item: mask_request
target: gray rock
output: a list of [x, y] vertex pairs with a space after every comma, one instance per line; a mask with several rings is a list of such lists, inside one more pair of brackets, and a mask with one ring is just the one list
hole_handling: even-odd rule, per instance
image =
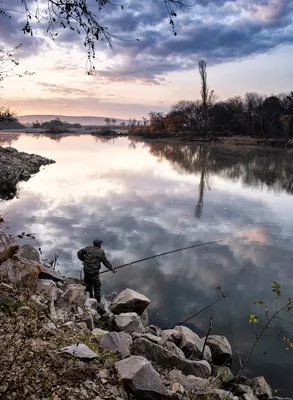
[[165, 343], [165, 347], [176, 356], [180, 358], [185, 359], [185, 356], [182, 350], [178, 347], [172, 342], [168, 341]]
[[[207, 343], [210, 348], [212, 355], [213, 364], [218, 365], [223, 365], [231, 360], [232, 356], [232, 350], [231, 346], [226, 337], [217, 335], [210, 335], [207, 340]], [[205, 338], [201, 339], [204, 340]]]
[[77, 358], [83, 359], [87, 359], [89, 360], [94, 359], [98, 357], [98, 355], [94, 352], [87, 346], [83, 344], [76, 344], [78, 345], [73, 345], [65, 347], [57, 351], [57, 352], [66, 353], [74, 356]]
[[208, 362], [204, 361], [196, 361], [183, 359], [177, 356], [173, 353], [165, 348], [161, 346], [151, 342], [146, 339], [142, 338], [138, 338], [134, 340], [131, 350], [132, 354], [143, 355], [148, 359], [158, 364], [158, 365], [171, 366], [175, 367], [180, 370], [187, 375], [192, 374], [204, 378], [208, 378], [211, 374], [211, 367]]
[[254, 393], [258, 396], [267, 397], [272, 397], [272, 391], [270, 387], [263, 376], [260, 376], [249, 380], [250, 387], [252, 388]]
[[142, 295], [131, 289], [126, 289], [120, 293], [113, 301], [110, 307], [111, 311], [115, 314], [118, 314], [132, 312], [136, 312], [140, 316], [150, 303], [150, 300], [146, 296]]
[[178, 380], [182, 385], [188, 392], [195, 391], [203, 390], [207, 390], [209, 389], [210, 381], [207, 379], [200, 378], [193, 375], [189, 375], [187, 376], [183, 375], [178, 378]]
[[148, 340], [158, 344], [160, 344], [161, 338], [152, 334], [153, 333], [147, 333], [139, 335], [144, 338], [148, 339]]
[[222, 400], [238, 400], [238, 397], [235, 396], [230, 392], [220, 389], [216, 389], [212, 388], [214, 389], [208, 389], [206, 392], [207, 395], [210, 396], [209, 399], [211, 398], [217, 400], [217, 399]]
[[59, 273], [53, 269], [51, 268], [46, 267], [43, 265], [41, 266], [41, 270], [39, 273], [38, 278], [41, 279], [50, 279], [56, 282], [63, 282], [65, 278]]
[[153, 325], [149, 325], [148, 330], [148, 332], [156, 336], [161, 337], [161, 329], [158, 327]]
[[114, 320], [116, 325], [119, 330], [128, 332], [129, 333], [135, 332], [139, 333], [143, 333], [144, 332], [144, 328], [141, 322], [140, 318], [137, 314], [133, 312], [132, 313], [128, 312], [130, 313], [123, 313], [119, 315], [116, 315]]
[[38, 251], [33, 247], [31, 245], [25, 244], [19, 249], [18, 254], [22, 257], [28, 260], [37, 261], [35, 262], [40, 262], [40, 255]]
[[140, 316], [142, 323], [144, 327], [148, 326], [148, 320], [149, 322], [148, 316], [148, 312], [146, 308]]
[[76, 323], [76, 326], [80, 328], [82, 331], [87, 332], [89, 331], [89, 329], [86, 323], [87, 322], [82, 322], [84, 321]]
[[52, 296], [55, 300], [57, 295], [56, 283], [51, 280], [37, 280], [37, 292], [42, 292], [46, 294], [49, 298], [52, 298]]
[[0, 265], [0, 276], [4, 279], [13, 284], [26, 287], [33, 291], [35, 290], [39, 273], [41, 271], [42, 265], [34, 261], [30, 261], [26, 259], [21, 257], [16, 254], [13, 259], [9, 259]]
[[77, 307], [78, 306], [83, 307], [85, 303], [86, 298], [85, 293], [85, 287], [81, 285], [77, 284], [72, 284], [67, 287], [67, 288], [63, 294], [59, 297], [56, 304], [59, 306], [68, 305]]
[[[200, 360], [203, 349], [204, 344], [197, 334], [190, 329], [186, 327], [182, 326], [177, 326], [179, 327], [175, 327], [175, 330], [179, 331], [181, 338], [180, 348], [182, 349], [187, 359], [196, 360]], [[205, 346], [203, 359], [209, 362], [212, 360], [211, 353], [209, 346]]]
[[88, 329], [92, 331], [95, 327], [93, 319], [93, 316], [89, 313], [88, 313], [83, 317], [82, 321], [86, 324]]
[[256, 400], [258, 399], [253, 392], [248, 392], [250, 393], [245, 393], [241, 396], [241, 400]]
[[99, 337], [100, 338], [106, 334], [109, 333], [107, 330], [105, 330], [98, 328], [96, 328], [92, 330], [92, 334], [95, 336]]
[[132, 339], [130, 335], [125, 332], [111, 332], [103, 335], [100, 341], [100, 345], [104, 348], [110, 351], [120, 354], [122, 358], [128, 357], [130, 354], [130, 347], [132, 343]]
[[87, 300], [86, 298], [85, 305], [85, 309], [89, 311], [96, 310], [97, 310], [98, 304], [97, 300], [93, 298], [88, 298]]
[[15, 243], [11, 237], [4, 230], [0, 229], [0, 254], [7, 248], [13, 245], [15, 245]]
[[161, 344], [163, 344], [169, 341], [173, 342], [178, 346], [180, 345], [181, 339], [180, 331], [173, 329], [169, 329], [165, 330], [162, 330], [161, 333]]
[[125, 387], [135, 395], [137, 399], [144, 400], [165, 400], [170, 399], [168, 392], [157, 373], [152, 366], [149, 361], [142, 357], [138, 356], [131, 356], [128, 358], [120, 361], [115, 364], [119, 379], [123, 381]]
[[50, 331], [55, 331], [57, 328], [55, 324], [53, 322], [49, 321], [45, 326], [46, 329]]
[[251, 387], [247, 385], [241, 384], [239, 384], [235, 387], [234, 392], [237, 395], [242, 395], [247, 393], [248, 394], [253, 393], [253, 391]]

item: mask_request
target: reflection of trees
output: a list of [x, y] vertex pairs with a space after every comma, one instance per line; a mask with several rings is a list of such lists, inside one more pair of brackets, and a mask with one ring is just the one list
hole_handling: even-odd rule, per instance
[[10, 148], [12, 144], [19, 139], [20, 135], [21, 134], [4, 134], [0, 136], [0, 144], [1, 146], [6, 145], [10, 146]]
[[189, 144], [182, 144], [148, 143], [151, 154], [162, 160], [167, 159], [174, 167], [178, 172], [186, 174], [201, 173], [200, 195], [199, 198], [203, 197], [205, 186], [205, 181], [208, 174], [216, 174], [234, 181], [241, 179], [244, 184], [261, 189], [265, 187], [277, 192], [282, 191], [289, 193], [293, 193], [293, 154], [283, 150], [275, 150], [255, 148], [230, 148], [223, 146], [212, 146]]
[[207, 159], [208, 153], [208, 146], [204, 146], [202, 152], [202, 166], [200, 179], [199, 188], [199, 195], [197, 204], [195, 208], [195, 218], [199, 218], [202, 216], [203, 206], [204, 195], [208, 179]]

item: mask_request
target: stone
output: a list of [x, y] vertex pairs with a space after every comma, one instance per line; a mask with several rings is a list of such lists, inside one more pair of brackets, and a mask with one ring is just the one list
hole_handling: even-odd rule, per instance
[[53, 322], [49, 321], [45, 326], [46, 329], [50, 331], [55, 331], [57, 328], [55, 324]]
[[92, 315], [89, 313], [88, 313], [82, 318], [82, 322], [84, 322], [87, 326], [88, 329], [92, 331], [95, 327]]
[[88, 298], [87, 300], [86, 298], [85, 305], [85, 309], [89, 311], [94, 310], [96, 311], [98, 306], [98, 303], [96, 299], [92, 298]]
[[152, 334], [153, 333], [144, 333], [146, 334], [142, 334], [139, 336], [147, 339], [155, 343], [159, 343], [158, 344], [161, 342], [161, 338]]
[[110, 375], [110, 371], [107, 369], [101, 369], [98, 374], [99, 378], [102, 379], [109, 379]]
[[148, 330], [148, 332], [156, 336], [161, 337], [161, 329], [158, 327], [153, 325], [149, 325]]
[[[221, 389], [217, 389], [213, 388], [214, 389], [207, 389], [206, 394], [206, 395], [210, 396], [207, 398], [211, 399], [209, 398], [216, 400], [238, 400], [238, 397], [234, 396], [232, 393]], [[206, 400], [206, 397], [205, 398]]]
[[181, 336], [180, 331], [173, 329], [168, 329], [166, 330], [162, 330], [161, 333], [161, 343], [162, 345], [168, 341], [174, 342], [177, 346], [179, 346], [181, 341]]
[[38, 278], [37, 283], [37, 292], [41, 292], [45, 293], [48, 297], [56, 299], [57, 295], [56, 283], [54, 281], [50, 280], [39, 280]]
[[136, 291], [127, 288], [118, 295], [113, 301], [110, 307], [111, 311], [115, 314], [119, 314], [123, 313], [134, 312], [140, 316], [150, 303], [150, 300], [145, 296], [136, 292]]
[[251, 387], [247, 385], [239, 384], [234, 388], [234, 393], [237, 395], [242, 395], [247, 393], [250, 394], [248, 393], [253, 393], [253, 391]]
[[58, 305], [62, 305], [64, 304], [72, 306], [78, 306], [83, 307], [85, 303], [86, 298], [85, 293], [85, 287], [79, 284], [70, 284], [64, 292], [58, 299], [56, 304]]
[[178, 347], [172, 342], [168, 341], [165, 343], [165, 347], [176, 356], [180, 358], [185, 359], [185, 356], [182, 350]]
[[1, 229], [0, 230], [0, 254], [5, 251], [8, 247], [15, 245], [15, 243], [10, 235], [5, 231]]
[[25, 316], [29, 316], [32, 312], [32, 309], [28, 306], [23, 306], [19, 308], [18, 307], [18, 311], [19, 315]]
[[102, 338], [105, 334], [110, 333], [106, 330], [105, 330], [98, 328], [94, 328], [96, 329], [93, 329], [91, 333], [95, 336], [100, 337], [98, 338]]
[[76, 344], [78, 345], [73, 345], [65, 347], [59, 350], [57, 350], [57, 352], [66, 353], [74, 356], [77, 358], [81, 359], [85, 359], [89, 360], [94, 359], [98, 357], [98, 355], [94, 352], [87, 346], [83, 344]]
[[187, 376], [183, 375], [178, 378], [178, 380], [180, 383], [188, 392], [196, 390], [196, 391], [201, 390], [206, 390], [209, 388], [210, 382], [208, 379], [205, 379], [197, 377], [193, 375], [189, 375]]
[[172, 392], [176, 393], [183, 394], [185, 393], [185, 389], [184, 388], [179, 382], [175, 382], [172, 386]]
[[[210, 335], [207, 340], [207, 344], [210, 348], [212, 355], [212, 360], [213, 364], [218, 365], [223, 365], [231, 361], [232, 355], [232, 349], [230, 344], [225, 336], [215, 335]], [[201, 339], [204, 340], [205, 338]]]
[[121, 313], [120, 315], [116, 315], [114, 320], [116, 325], [119, 330], [128, 332], [129, 333], [135, 332], [142, 333], [144, 332], [144, 328], [141, 322], [140, 318], [137, 314], [133, 312], [128, 312], [130, 313]]
[[114, 364], [119, 378], [124, 384], [125, 388], [134, 394], [137, 399], [144, 400], [150, 399], [157, 400], [169, 400], [170, 397], [166, 388], [162, 382], [157, 372], [155, 371], [150, 362], [143, 357], [139, 356], [131, 356]]
[[146, 308], [140, 316], [142, 324], [144, 327], [148, 326], [148, 312]]
[[[182, 349], [187, 359], [196, 360], [200, 360], [202, 353], [204, 344], [197, 334], [190, 329], [183, 326], [179, 326], [174, 329], [180, 332], [181, 339], [180, 348]], [[210, 347], [206, 345], [204, 351], [204, 355], [203, 359], [209, 362], [212, 360]]]
[[268, 399], [271, 400], [292, 400], [292, 398], [286, 398], [288, 397], [284, 398], [275, 396]]
[[76, 323], [76, 326], [80, 328], [82, 331], [87, 332], [89, 331], [87, 330], [89, 330], [87, 325], [86, 323], [82, 321], [83, 322], [80, 322]]
[[208, 378], [211, 374], [211, 367], [207, 361], [199, 361], [189, 360], [183, 359], [177, 356], [173, 353], [165, 348], [161, 346], [151, 342], [146, 339], [142, 338], [138, 338], [134, 340], [131, 350], [132, 354], [140, 355], [144, 355], [147, 359], [152, 361], [160, 365], [175, 367], [180, 370], [187, 375], [192, 374], [204, 378]]
[[34, 261], [30, 261], [17, 255], [15, 255], [13, 259], [9, 259], [0, 265], [0, 277], [1, 277], [13, 284], [26, 287], [33, 291], [36, 287], [38, 276], [41, 269], [41, 265]]
[[18, 254], [19, 255], [25, 259], [35, 261], [39, 263], [40, 261], [40, 254], [33, 246], [26, 244], [19, 249]]
[[250, 393], [245, 393], [241, 396], [241, 400], [258, 400], [258, 399], [253, 392], [248, 392]]
[[270, 387], [263, 376], [260, 376], [249, 380], [249, 384], [253, 391], [257, 396], [268, 397], [272, 397], [272, 391]]
[[63, 282], [65, 278], [59, 273], [53, 269], [51, 268], [49, 268], [43, 265], [41, 265], [41, 270], [39, 273], [38, 278], [41, 279], [50, 279], [56, 282]]
[[130, 347], [132, 343], [132, 339], [130, 335], [123, 331], [124, 332], [113, 332], [107, 333], [103, 335], [100, 341], [100, 345], [104, 348], [112, 352], [118, 353], [123, 358], [127, 358], [130, 354]]

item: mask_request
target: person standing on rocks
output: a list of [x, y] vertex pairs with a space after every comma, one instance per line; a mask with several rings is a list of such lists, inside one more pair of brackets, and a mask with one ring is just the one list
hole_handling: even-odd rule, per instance
[[[101, 263], [103, 263], [105, 267], [112, 271], [114, 274], [116, 271], [106, 257], [104, 250], [101, 248], [103, 241], [98, 239], [95, 239], [92, 246], [90, 246], [80, 249], [77, 253], [78, 258], [83, 262], [84, 270], [84, 280], [86, 287], [86, 292], [89, 292], [91, 298], [94, 297], [100, 304], [101, 300], [101, 284], [99, 276], [99, 272], [101, 267]], [[94, 291], [94, 296], [92, 295]]]

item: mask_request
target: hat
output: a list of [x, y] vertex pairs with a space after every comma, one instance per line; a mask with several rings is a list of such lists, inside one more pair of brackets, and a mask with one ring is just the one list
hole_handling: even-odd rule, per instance
[[94, 239], [93, 241], [93, 245], [96, 246], [98, 246], [102, 244], [104, 242], [102, 240], [98, 239]]

